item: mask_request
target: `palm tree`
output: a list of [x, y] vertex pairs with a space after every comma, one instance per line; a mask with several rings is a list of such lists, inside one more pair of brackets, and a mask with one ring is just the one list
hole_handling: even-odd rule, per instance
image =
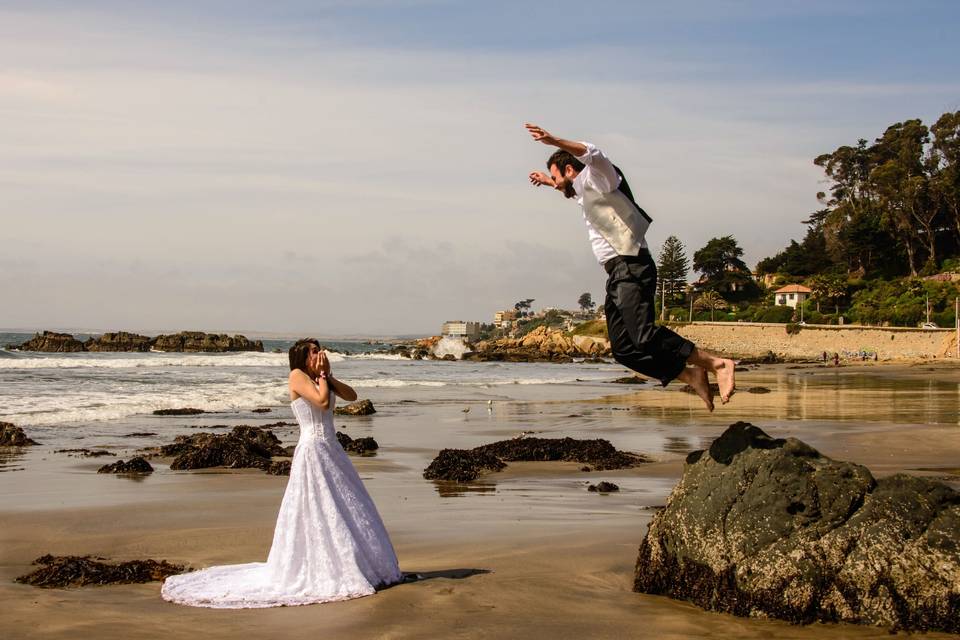
[[694, 303], [695, 308], [700, 309], [710, 309], [711, 313], [711, 321], [714, 321], [715, 317], [714, 313], [717, 308], [722, 310], [728, 308], [727, 302], [715, 291], [711, 290], [703, 293]]

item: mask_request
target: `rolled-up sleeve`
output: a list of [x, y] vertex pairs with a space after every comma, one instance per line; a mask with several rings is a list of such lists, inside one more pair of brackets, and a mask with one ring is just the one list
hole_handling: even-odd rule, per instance
[[605, 193], [615, 190], [619, 186], [620, 178], [612, 163], [600, 149], [588, 142], [582, 142], [587, 149], [586, 153], [576, 158], [587, 166], [586, 170], [589, 174], [586, 180], [598, 191]]

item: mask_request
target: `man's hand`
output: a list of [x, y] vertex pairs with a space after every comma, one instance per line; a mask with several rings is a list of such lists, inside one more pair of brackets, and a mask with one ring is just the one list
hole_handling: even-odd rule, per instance
[[534, 171], [529, 174], [529, 181], [535, 186], [546, 186], [555, 187], [555, 183], [551, 176], [539, 171]]
[[534, 140], [552, 146], [558, 146], [558, 139], [545, 130], [538, 126], [530, 123], [525, 123], [525, 127], [531, 135]]
[[579, 158], [587, 153], [587, 147], [582, 143], [558, 138], [540, 127], [530, 123], [525, 123], [525, 127], [535, 141], [559, 148], [566, 151]]

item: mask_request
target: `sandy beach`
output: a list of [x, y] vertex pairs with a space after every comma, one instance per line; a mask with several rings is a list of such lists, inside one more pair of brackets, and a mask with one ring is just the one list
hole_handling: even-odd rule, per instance
[[[959, 370], [932, 361], [908, 364], [823, 367], [812, 365], [770, 365], [739, 374], [739, 391], [731, 403], [707, 415], [695, 397], [677, 390], [578, 383], [438, 392], [414, 402], [408, 390], [373, 389], [364, 394], [377, 404], [378, 414], [365, 418], [337, 418], [352, 437], [373, 435], [381, 445], [377, 457], [352, 459], [383, 514], [404, 571], [423, 578], [350, 602], [252, 611], [217, 611], [176, 606], [159, 599], [159, 583], [45, 590], [12, 582], [30, 570], [30, 562], [44, 553], [98, 555], [117, 560], [151, 557], [198, 567], [265, 560], [285, 479], [253, 471], [173, 472], [159, 459], [154, 474], [138, 479], [95, 474], [104, 459], [72, 458], [41, 445], [1, 459], [0, 544], [0, 624], [5, 638], [168, 638], [181, 637], [492, 638], [737, 637], [752, 638], [889, 637], [886, 629], [840, 625], [797, 626], [706, 612], [687, 603], [631, 592], [636, 551], [656, 507], [663, 504], [682, 472], [684, 455], [705, 446], [733, 421], [748, 420], [776, 437], [796, 436], [832, 457], [864, 464], [879, 476], [902, 471], [940, 478], [960, 488]], [[467, 448], [523, 433], [546, 436], [604, 437], [620, 449], [644, 453], [656, 461], [631, 470], [584, 473], [571, 463], [517, 463], [465, 486], [425, 481], [420, 473], [441, 447]], [[230, 418], [230, 424], [260, 424], [290, 419], [289, 409], [277, 408], [269, 416]], [[185, 434], [221, 418], [162, 418]], [[616, 482], [622, 491], [607, 496], [587, 492], [586, 484], [600, 479]], [[117, 437], [105, 445], [123, 456], [145, 443]], [[149, 429], [161, 418], [131, 419], [114, 433]], [[276, 430], [286, 444], [295, 440], [295, 427]], [[770, 393], [748, 393], [750, 387], [767, 387]]]

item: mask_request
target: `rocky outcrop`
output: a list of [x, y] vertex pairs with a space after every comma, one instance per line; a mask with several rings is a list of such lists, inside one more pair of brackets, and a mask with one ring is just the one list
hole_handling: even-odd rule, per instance
[[368, 399], [364, 399], [347, 405], [343, 407], [336, 407], [334, 411], [334, 415], [351, 416], [365, 416], [375, 414], [376, 410], [372, 402]]
[[27, 436], [22, 428], [18, 427], [11, 423], [7, 422], [0, 422], [0, 447], [20, 447], [37, 445], [38, 443]]
[[571, 438], [524, 438], [500, 441], [477, 447], [471, 450], [443, 449], [424, 471], [424, 479], [464, 482], [474, 480], [484, 473], [491, 471], [499, 471], [507, 466], [504, 462], [519, 461], [567, 461], [590, 464], [597, 470], [619, 469], [635, 467], [648, 461], [644, 456], [617, 450], [609, 441], [601, 439], [578, 440]]
[[36, 333], [34, 337], [20, 345], [18, 348], [23, 351], [52, 352], [81, 352], [85, 350], [84, 344], [75, 338], [70, 334], [47, 331], [40, 333]]
[[82, 342], [70, 334], [46, 331], [35, 334], [32, 339], [18, 346], [22, 351], [55, 352], [143, 352], [153, 350], [169, 352], [214, 352], [263, 351], [262, 342], [250, 340], [243, 335], [210, 334], [199, 332], [182, 332], [175, 334], [157, 336], [153, 338], [123, 331], [110, 333]]
[[943, 484], [903, 474], [876, 480], [864, 466], [829, 459], [798, 439], [773, 439], [755, 426], [737, 422], [706, 450], [689, 454], [682, 479], [674, 489], [665, 508], [655, 516], [639, 549], [634, 590], [687, 600], [708, 609], [744, 616], [780, 618], [794, 623], [843, 622], [886, 626], [894, 629], [960, 631], [960, 494]]
[[619, 486], [614, 483], [607, 481], [602, 481], [597, 484], [590, 484], [587, 491], [601, 493], [606, 493], [617, 492], [620, 490]]
[[249, 426], [235, 426], [229, 434], [201, 433], [177, 436], [173, 444], [161, 446], [158, 451], [161, 456], [174, 458], [169, 467], [173, 470], [189, 470], [215, 467], [268, 469], [272, 462], [272, 456], [285, 456], [286, 452], [279, 440], [271, 431]]
[[151, 338], [138, 334], [121, 331], [114, 333], [106, 333], [98, 337], [88, 339], [84, 344], [85, 350], [91, 352], [148, 352], [151, 348]]
[[16, 578], [17, 582], [44, 588], [57, 588], [93, 585], [143, 583], [162, 580], [171, 575], [179, 574], [185, 571], [185, 566], [150, 559], [128, 561], [115, 564], [103, 562], [104, 558], [96, 558], [89, 556], [53, 556], [48, 554], [36, 559], [33, 564], [42, 566], [31, 573]]
[[209, 334], [202, 332], [194, 332], [187, 331], [174, 334], [157, 336], [152, 341], [152, 348], [159, 351], [170, 352], [231, 352], [250, 351], [263, 352], [263, 345], [261, 341], [252, 341], [241, 335], [229, 336], [225, 334]]
[[154, 471], [153, 467], [141, 456], [137, 456], [127, 461], [119, 460], [114, 463], [102, 466], [97, 473], [128, 474], [148, 474]]
[[77, 457], [92, 457], [113, 456], [117, 455], [106, 450], [93, 450], [85, 448], [69, 448], [67, 449], [60, 449], [53, 451], [56, 453], [66, 453], [70, 456]]
[[185, 408], [174, 408], [153, 410], [153, 415], [162, 416], [175, 416], [196, 415], [204, 413], [206, 412], [201, 409], [187, 407]]
[[552, 329], [542, 326], [519, 338], [505, 338], [477, 343], [474, 350], [463, 354], [463, 360], [523, 362], [554, 362], [561, 363], [572, 362], [574, 357], [587, 357], [594, 358], [610, 354], [609, 342], [602, 338], [587, 336], [572, 336], [559, 329]]
[[374, 455], [379, 446], [375, 439], [371, 437], [365, 437], [354, 439], [345, 433], [338, 431], [336, 434], [337, 439], [342, 448], [348, 453], [363, 456], [370, 456]]
[[430, 480], [441, 480], [457, 482], [468, 482], [476, 479], [484, 473], [499, 471], [508, 466], [493, 454], [473, 450], [443, 449], [423, 472], [423, 478]]

